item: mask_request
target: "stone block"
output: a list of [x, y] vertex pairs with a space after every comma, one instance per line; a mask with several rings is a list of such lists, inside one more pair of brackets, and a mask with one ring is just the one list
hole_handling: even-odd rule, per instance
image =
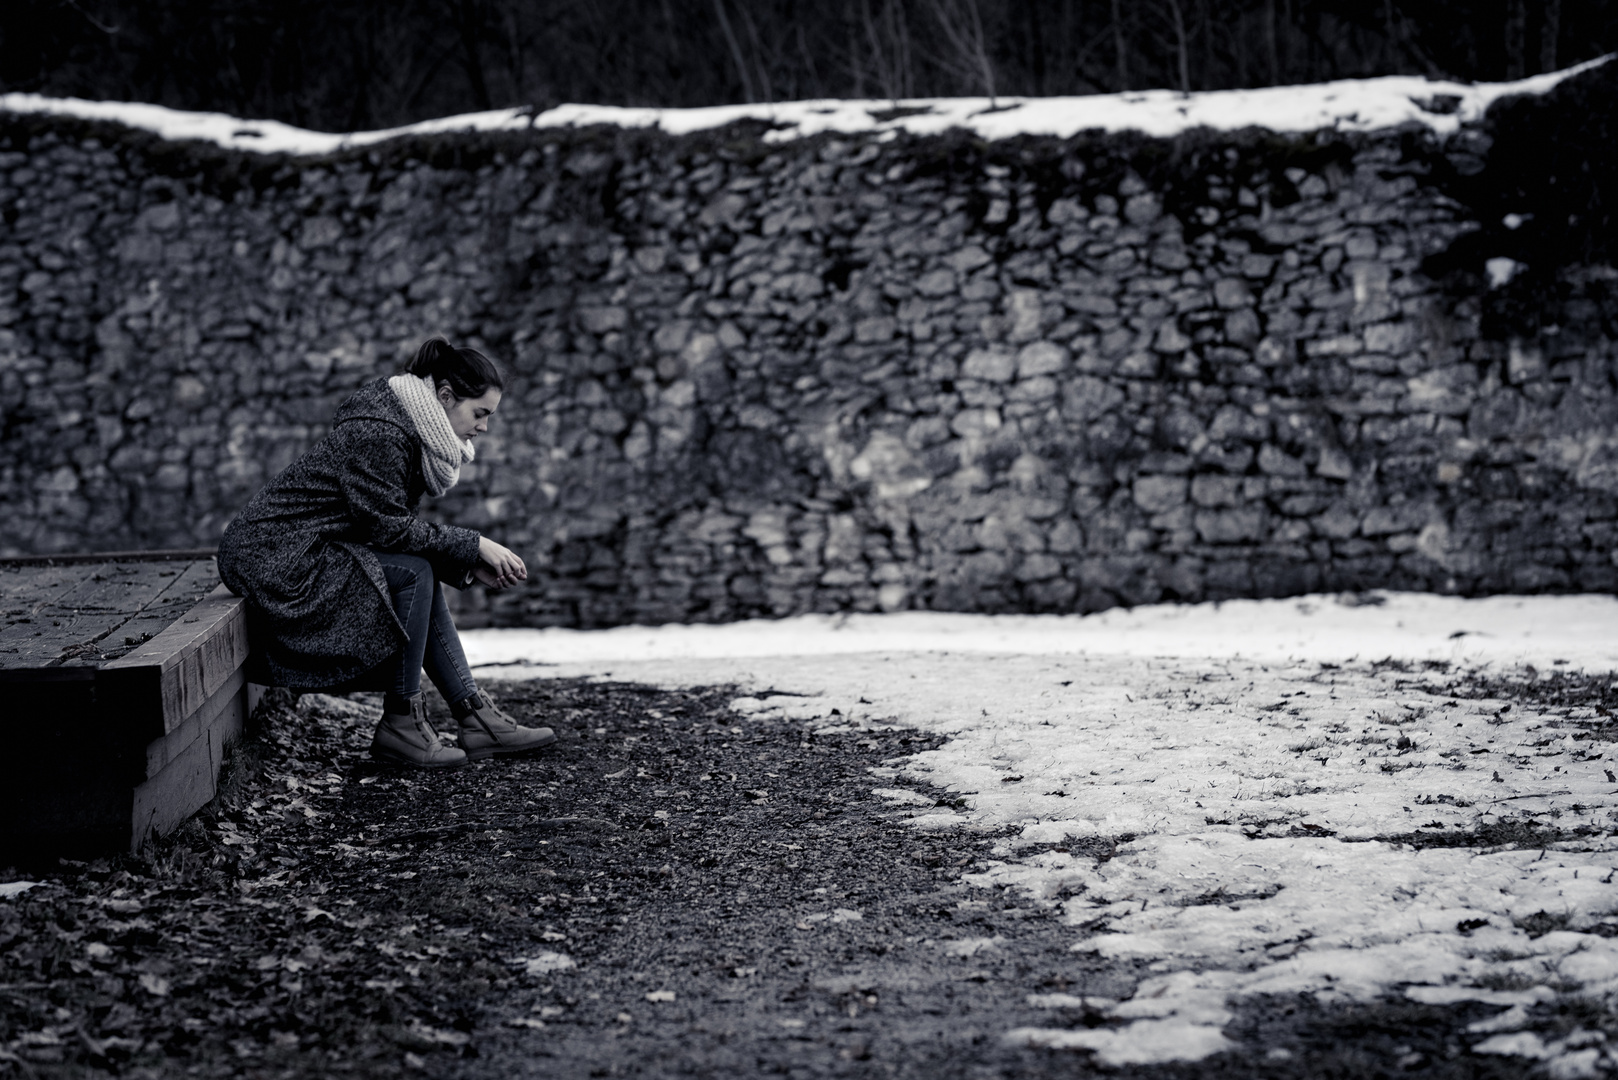
[[1264, 537], [1268, 524], [1268, 513], [1261, 507], [1238, 507], [1227, 509], [1197, 511], [1194, 518], [1197, 534], [1205, 543], [1224, 544], [1257, 542]]
[[1332, 540], [1346, 540], [1354, 536], [1359, 530], [1361, 516], [1349, 504], [1340, 502], [1333, 505], [1311, 519], [1311, 524], [1317, 535]]
[[1057, 380], [1048, 376], [1041, 375], [1019, 380], [1007, 393], [1007, 400], [1016, 402], [1039, 403], [1053, 400], [1058, 397], [1061, 387]]
[[1157, 242], [1151, 249], [1149, 259], [1152, 266], [1162, 270], [1183, 271], [1192, 265], [1191, 257], [1178, 237]]
[[743, 194], [726, 192], [719, 194], [707, 204], [698, 216], [699, 223], [707, 227], [723, 226], [735, 229], [742, 215], [748, 206], [748, 199]]
[[1017, 373], [1018, 358], [1008, 350], [992, 347], [974, 349], [967, 356], [962, 365], [961, 374], [965, 377], [979, 379], [993, 383], [1009, 383]]
[[825, 291], [825, 284], [820, 275], [804, 272], [797, 272], [779, 276], [771, 282], [771, 291], [778, 296], [789, 297], [796, 300], [807, 300], [821, 296]]
[[945, 418], [937, 416], [925, 416], [914, 421], [908, 426], [904, 437], [906, 445], [918, 452], [948, 441], [950, 434], [950, 424]]
[[1289, 455], [1273, 444], [1266, 443], [1259, 449], [1257, 462], [1260, 470], [1268, 476], [1283, 477], [1301, 477], [1308, 475], [1308, 469], [1302, 461]]
[[1171, 320], [1163, 323], [1158, 329], [1154, 337], [1152, 347], [1160, 353], [1173, 354], [1182, 353], [1192, 345], [1192, 340], [1181, 331], [1177, 323]]
[[1048, 551], [1060, 554], [1071, 554], [1084, 550], [1084, 532], [1078, 521], [1071, 517], [1064, 516], [1053, 523], [1046, 544]]
[[897, 320], [890, 316], [880, 316], [860, 320], [854, 326], [856, 342], [863, 344], [881, 343], [891, 340], [897, 332], [898, 327]]
[[1064, 299], [1065, 306], [1076, 313], [1103, 317], [1115, 315], [1119, 310], [1117, 302], [1110, 296], [1084, 292], [1074, 295], [1070, 295]]
[[1122, 209], [1124, 217], [1130, 224], [1139, 226], [1148, 225], [1157, 220], [1162, 214], [1162, 199], [1154, 192], [1143, 192], [1127, 198]]
[[975, 408], [961, 411], [950, 420], [950, 428], [957, 435], [963, 438], [982, 439], [999, 430], [1002, 424], [1001, 416], [997, 409], [989, 408]]
[[1256, 442], [1268, 439], [1270, 434], [1270, 424], [1268, 420], [1254, 415], [1248, 410], [1235, 405], [1225, 405], [1218, 410], [1208, 428], [1208, 437], [1217, 442], [1239, 439]]
[[1144, 475], [1136, 478], [1133, 485], [1133, 498], [1136, 505], [1149, 514], [1167, 513], [1185, 504], [1189, 485], [1185, 476]]
[[341, 222], [333, 217], [325, 215], [306, 218], [299, 231], [298, 246], [305, 251], [316, 250], [330, 247], [343, 237], [344, 230]]
[[1243, 477], [1233, 476], [1203, 473], [1192, 477], [1190, 492], [1192, 500], [1196, 505], [1203, 507], [1222, 507], [1238, 505], [1242, 500]]
[[1040, 334], [1043, 311], [1043, 304], [1039, 293], [1033, 290], [1019, 289], [1012, 292], [1007, 296], [1006, 301], [1009, 340], [1014, 343], [1030, 342]]
[[1263, 335], [1263, 326], [1257, 313], [1249, 308], [1242, 308], [1232, 312], [1224, 320], [1224, 333], [1227, 341], [1250, 348], [1258, 343]]
[[1047, 341], [1037, 341], [1026, 345], [1018, 351], [1016, 358], [1016, 371], [1019, 378], [1026, 379], [1057, 374], [1066, 370], [1071, 360], [1069, 351], [1061, 345]]
[[148, 230], [161, 233], [171, 232], [179, 227], [182, 219], [180, 203], [173, 201], [169, 201], [145, 207], [136, 217], [133, 226], [135, 230]]
[[1359, 334], [1337, 334], [1305, 342], [1305, 352], [1312, 357], [1351, 356], [1364, 351], [1364, 342]]
[[1027, 583], [1045, 581], [1062, 576], [1062, 563], [1054, 556], [1044, 553], [1031, 553], [1023, 556], [1015, 572], [1016, 580]]
[[1377, 506], [1370, 509], [1360, 522], [1361, 535], [1368, 537], [1387, 536], [1403, 532], [1412, 532], [1426, 524], [1428, 513], [1426, 506], [1413, 503]]
[[[1153, 352], [1143, 350], [1127, 354], [1118, 361], [1114, 369], [1117, 375], [1124, 378], [1147, 380], [1157, 380], [1162, 365], [1159, 356]], [[1190, 356], [1194, 362], [1194, 354], [1181, 354]]]
[[1220, 308], [1229, 309], [1252, 306], [1254, 298], [1246, 281], [1239, 277], [1224, 277], [1215, 282], [1214, 289], [1215, 302]]
[[1107, 380], [1090, 376], [1078, 376], [1067, 383], [1062, 396], [1062, 412], [1068, 419], [1080, 422], [1088, 422], [1108, 412], [1122, 404], [1126, 399], [1125, 393]]
[[1355, 472], [1354, 463], [1346, 451], [1332, 444], [1322, 444], [1315, 470], [1316, 474], [1324, 478], [1343, 480], [1352, 479]]
[[1478, 378], [1476, 368], [1470, 364], [1455, 364], [1433, 370], [1411, 378], [1406, 383], [1408, 395], [1403, 407], [1409, 412], [1427, 412], [1443, 415], [1463, 415], [1469, 412], [1476, 400]]
[[1411, 351], [1417, 346], [1418, 340], [1416, 328], [1413, 324], [1401, 321], [1376, 323], [1366, 327], [1363, 332], [1365, 348], [1371, 352], [1397, 356]]
[[1543, 377], [1546, 371], [1546, 364], [1542, 349], [1535, 343], [1513, 338], [1509, 343], [1507, 362], [1507, 379], [1513, 384], [1519, 384]]
[[958, 274], [966, 274], [993, 261], [988, 252], [981, 245], [971, 244], [954, 251], [943, 260], [947, 266]]
[[1243, 275], [1248, 278], [1261, 281], [1268, 279], [1273, 271], [1276, 261], [1276, 256], [1255, 253], [1244, 255], [1240, 264]]

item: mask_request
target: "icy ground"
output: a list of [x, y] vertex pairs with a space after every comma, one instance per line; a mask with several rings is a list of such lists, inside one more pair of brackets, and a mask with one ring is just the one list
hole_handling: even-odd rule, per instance
[[[1555, 1077], [1587, 1076], [1610, 1064], [1596, 1032], [1541, 1036], [1528, 1009], [1567, 996], [1604, 999], [1618, 991], [1618, 848], [1608, 834], [1618, 799], [1609, 742], [1572, 737], [1594, 710], [1544, 710], [1443, 694], [1441, 685], [1462, 669], [1497, 675], [1618, 670], [1618, 599], [1588, 596], [1465, 600], [1413, 594], [1150, 607], [1081, 617], [994, 617], [913, 613], [595, 632], [488, 629], [465, 635], [472, 663], [501, 678], [596, 675], [673, 687], [735, 683], [745, 692], [732, 706], [742, 715], [786, 715], [822, 732], [896, 723], [950, 736], [939, 749], [889, 762], [872, 789], [912, 813], [915, 828], [993, 830], [1011, 837], [971, 884], [1025, 889], [1064, 909], [1076, 950], [1150, 963], [1153, 973], [1127, 1001], [1100, 1003], [1117, 1026], [1015, 1029], [1005, 1038], [1032, 1045], [1089, 1048], [1114, 1065], [1201, 1058], [1227, 1046], [1221, 1029], [1246, 995], [1310, 992], [1329, 1003], [1401, 994], [1428, 1004], [1483, 1001], [1500, 1011], [1477, 1026], [1478, 1050], [1544, 1060]], [[1134, 837], [1102, 864], [1062, 849], [1067, 837]], [[1544, 843], [1492, 844], [1503, 822]], [[1030, 1003], [1058, 1008], [1074, 1002], [1030, 989]], [[905, 782], [945, 789], [952, 797], [938, 801]]]
[[1410, 123], [1424, 124], [1443, 136], [1480, 117], [1494, 101], [1509, 94], [1543, 94], [1565, 78], [1608, 61], [1604, 58], [1561, 71], [1510, 83], [1466, 84], [1399, 76], [1308, 85], [1195, 93], [1155, 90], [1077, 97], [920, 99], [896, 101], [821, 100], [683, 109], [637, 108], [568, 104], [539, 113], [523, 107], [449, 117], [382, 131], [331, 133], [310, 131], [273, 121], [243, 119], [216, 113], [183, 112], [149, 104], [58, 99], [23, 93], [0, 94], [0, 111], [58, 114], [119, 123], [175, 140], [201, 140], [236, 150], [301, 155], [325, 155], [401, 137], [456, 131], [507, 131], [600, 125], [658, 128], [675, 136], [749, 119], [769, 125], [765, 140], [780, 142], [827, 132], [928, 135], [962, 128], [988, 140], [1035, 134], [1067, 137], [1085, 130], [1134, 131], [1165, 138], [1199, 126], [1223, 131], [1259, 126], [1276, 132], [1367, 131]]

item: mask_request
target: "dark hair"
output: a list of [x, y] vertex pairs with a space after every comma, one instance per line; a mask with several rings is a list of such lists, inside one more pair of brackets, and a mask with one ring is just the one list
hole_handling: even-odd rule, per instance
[[435, 388], [447, 385], [458, 399], [480, 397], [491, 389], [504, 389], [503, 378], [498, 368], [488, 357], [473, 349], [452, 347], [443, 336], [434, 336], [423, 343], [406, 369], [407, 373], [419, 377], [432, 377]]

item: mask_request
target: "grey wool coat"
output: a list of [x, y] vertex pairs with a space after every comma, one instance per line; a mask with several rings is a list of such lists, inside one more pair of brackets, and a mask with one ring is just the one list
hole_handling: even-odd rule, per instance
[[421, 463], [421, 443], [414, 424], [383, 378], [365, 385], [338, 408], [329, 434], [252, 498], [226, 530], [218, 548], [218, 570], [227, 588], [248, 600], [249, 636], [256, 669], [275, 685], [296, 689], [328, 689], [348, 684], [393, 656], [405, 644], [406, 634], [394, 612], [377, 551], [417, 555], [428, 560], [439, 580], [463, 588], [478, 562], [478, 532], [419, 520], [414, 508], [426, 490]]

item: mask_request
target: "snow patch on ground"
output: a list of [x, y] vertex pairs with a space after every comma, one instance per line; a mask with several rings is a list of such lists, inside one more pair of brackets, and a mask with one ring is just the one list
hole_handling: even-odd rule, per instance
[[[1476, 1027], [1483, 1051], [1543, 1059], [1559, 1075], [1586, 1075], [1602, 1053], [1574, 1037], [1547, 1042], [1533, 1032], [1527, 1006], [1566, 994], [1618, 994], [1618, 845], [1607, 838], [1618, 804], [1611, 743], [1576, 739], [1555, 717], [1499, 701], [1448, 699], [1422, 661], [1604, 672], [1618, 669], [1618, 599], [1602, 596], [1460, 599], [1406, 593], [1141, 608], [1080, 617], [907, 614], [804, 618], [713, 627], [474, 631], [465, 635], [471, 662], [498, 677], [590, 675], [670, 686], [738, 684], [737, 721], [766, 714], [800, 720], [808, 730], [855, 738], [873, 726], [897, 723], [950, 736], [943, 745], [877, 769], [872, 790], [919, 828], [973, 828], [1009, 836], [967, 882], [1024, 890], [1060, 908], [1074, 928], [1074, 949], [1148, 964], [1150, 974], [1128, 1001], [1096, 1004], [1111, 1027], [1017, 1029], [1005, 1037], [1030, 1046], [1086, 1048], [1111, 1065], [1200, 1058], [1229, 1047], [1222, 1029], [1243, 996], [1308, 992], [1330, 1003], [1399, 993], [1425, 1003], [1484, 1002], [1502, 1011]], [[1486, 830], [1505, 821], [1585, 836], [1531, 850], [1489, 847]], [[1086, 856], [1083, 839], [1123, 839], [1107, 861]], [[1416, 847], [1399, 838], [1452, 836], [1451, 847]], [[944, 801], [894, 780], [946, 791]]]
[[1399, 76], [1308, 85], [1184, 94], [1164, 89], [1082, 97], [921, 99], [897, 101], [824, 100], [686, 109], [636, 108], [568, 104], [537, 114], [525, 107], [449, 117], [382, 131], [342, 133], [311, 132], [274, 121], [242, 119], [219, 113], [184, 112], [148, 104], [58, 99], [23, 93], [0, 94], [0, 111], [43, 113], [114, 122], [174, 140], [200, 140], [235, 150], [296, 155], [327, 155], [403, 137], [458, 131], [495, 132], [604, 125], [631, 128], [657, 128], [676, 136], [748, 119], [768, 125], [766, 140], [781, 142], [828, 132], [929, 135], [962, 128], [988, 140], [1033, 135], [1067, 137], [1084, 130], [1132, 131], [1166, 138], [1197, 127], [1228, 130], [1257, 127], [1279, 132], [1368, 131], [1416, 122], [1448, 136], [1504, 95], [1545, 93], [1563, 79], [1605, 62], [1605, 58], [1562, 71], [1508, 83], [1466, 84]]
[[596, 665], [606, 661], [715, 660], [889, 652], [983, 653], [1224, 658], [1264, 661], [1434, 660], [1462, 664], [1569, 666], [1586, 670], [1618, 670], [1618, 598], [1605, 595], [1463, 598], [1392, 592], [1358, 596], [1315, 596], [1278, 600], [1238, 600], [1194, 605], [1162, 604], [1083, 615], [991, 616], [927, 612], [803, 616], [712, 625], [629, 626], [597, 631], [514, 629], [469, 632], [465, 637], [474, 665]]

